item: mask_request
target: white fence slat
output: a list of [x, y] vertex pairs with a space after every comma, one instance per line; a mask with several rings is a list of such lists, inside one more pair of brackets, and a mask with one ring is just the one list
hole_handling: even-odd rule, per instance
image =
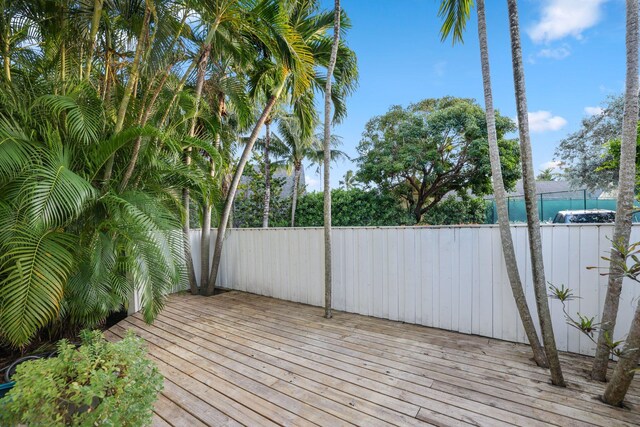
[[[499, 231], [496, 226], [334, 228], [333, 233], [333, 305], [335, 309], [518, 342], [527, 342], [513, 299], [504, 263]], [[319, 228], [274, 228], [270, 229], [230, 229], [227, 233], [217, 282], [224, 287], [319, 306], [324, 305], [324, 259], [323, 230]], [[599, 319], [606, 292], [607, 276], [602, 276], [609, 264], [600, 258], [609, 254], [612, 225], [544, 225], [542, 229], [543, 253], [547, 280], [557, 286], [564, 285], [572, 288], [578, 298], [567, 303], [568, 311], [573, 317], [578, 313]], [[560, 302], [549, 299], [558, 349], [591, 355], [595, 345], [574, 328], [567, 325]], [[538, 329], [526, 227], [519, 225], [511, 227], [521, 278], [534, 321]], [[625, 338], [640, 296], [640, 285], [625, 279], [623, 286], [615, 338]], [[191, 230], [190, 241], [196, 277], [200, 281], [200, 230]], [[631, 241], [640, 240], [640, 226], [634, 226]], [[212, 258], [216, 231], [212, 230], [211, 254]], [[587, 270], [588, 266], [598, 266], [601, 270]]]

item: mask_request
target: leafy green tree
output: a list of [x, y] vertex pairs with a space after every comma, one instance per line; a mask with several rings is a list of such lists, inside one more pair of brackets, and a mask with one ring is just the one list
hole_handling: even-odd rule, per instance
[[[394, 106], [384, 115], [375, 117], [368, 122], [358, 149], [360, 156], [356, 161], [359, 167], [358, 180], [377, 185], [381, 190], [390, 192], [403, 202], [412, 213], [416, 222], [420, 222], [424, 214], [439, 203], [448, 193], [455, 192], [462, 194], [471, 191], [478, 196], [491, 193], [491, 174], [488, 153], [486, 122], [483, 109], [472, 100], [449, 97], [438, 99], [427, 99], [405, 108]], [[517, 141], [505, 139], [505, 134], [515, 130], [515, 125], [509, 118], [496, 114], [496, 125], [504, 178], [507, 186], [512, 186], [519, 177], [519, 156]]]
[[[604, 146], [605, 152], [599, 166], [595, 169], [595, 173], [600, 173], [604, 172], [613, 174], [617, 177], [620, 165], [621, 143], [621, 139], [617, 138], [607, 142]], [[640, 171], [640, 149], [637, 148], [636, 155], [636, 171]], [[640, 187], [640, 175], [636, 173], [635, 183], [636, 193], [637, 194]], [[640, 145], [640, 138], [637, 138], [636, 145]]]
[[563, 165], [563, 177], [567, 178], [575, 187], [586, 187], [592, 189], [614, 189], [618, 182], [618, 161], [616, 155], [620, 152], [615, 150], [615, 145], [609, 149], [608, 144], [621, 138], [624, 112], [624, 95], [611, 95], [603, 103], [601, 113], [584, 118], [579, 129], [561, 140], [555, 152], [555, 156]]

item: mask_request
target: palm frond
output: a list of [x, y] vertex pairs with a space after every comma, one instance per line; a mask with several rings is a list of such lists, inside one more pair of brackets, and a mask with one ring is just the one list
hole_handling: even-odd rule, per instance
[[57, 229], [52, 230], [41, 227], [19, 226], [5, 247], [6, 251], [0, 258], [0, 269], [3, 273], [0, 285], [0, 330], [10, 343], [16, 346], [21, 346], [27, 343], [38, 329], [44, 326], [56, 316], [59, 310], [65, 284], [74, 264], [74, 250], [75, 237]]

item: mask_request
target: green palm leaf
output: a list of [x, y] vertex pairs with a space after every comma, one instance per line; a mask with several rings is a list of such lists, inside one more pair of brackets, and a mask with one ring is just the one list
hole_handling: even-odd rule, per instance
[[67, 160], [62, 153], [53, 158], [46, 159], [43, 164], [34, 166], [30, 172], [29, 177], [23, 185], [20, 196], [22, 206], [30, 222], [42, 221], [46, 226], [60, 226], [77, 217], [85, 205], [96, 193], [94, 187], [87, 181], [69, 169]]
[[20, 226], [6, 246], [7, 250], [0, 258], [0, 269], [3, 278], [0, 284], [0, 329], [8, 341], [15, 346], [25, 345], [38, 329], [44, 326], [56, 316], [59, 310], [64, 285], [72, 269], [74, 262], [73, 250], [75, 239], [72, 235], [58, 230], [49, 230], [25, 226]]

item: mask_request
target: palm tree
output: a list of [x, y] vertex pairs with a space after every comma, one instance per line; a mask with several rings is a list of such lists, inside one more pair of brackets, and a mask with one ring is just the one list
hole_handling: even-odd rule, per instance
[[[153, 128], [129, 127], [116, 134], [107, 124], [99, 94], [89, 85], [68, 83], [66, 95], [53, 95], [44, 87], [43, 94], [21, 91], [17, 97], [11, 88], [0, 92], [3, 101], [0, 111], [0, 185], [6, 189], [14, 188], [23, 190], [4, 192], [0, 200], [3, 224], [0, 236], [0, 275], [4, 278], [0, 290], [0, 302], [5, 308], [0, 316], [0, 329], [7, 340], [16, 346], [25, 345], [38, 330], [51, 322], [67, 321], [82, 325], [93, 325], [105, 318], [108, 313], [126, 303], [135, 290], [141, 294], [144, 317], [150, 322], [162, 307], [165, 295], [183, 281], [185, 267], [181, 241], [174, 233], [180, 222], [175, 200], [178, 192], [180, 149], [168, 145], [148, 162], [145, 155], [144, 175], [137, 188], [119, 192], [117, 182], [105, 189], [97, 178], [104, 165], [115, 152], [140, 136], [149, 140], [159, 135]], [[114, 170], [121, 170], [122, 163], [116, 161]], [[40, 112], [35, 118], [31, 113], [35, 108]]]
[[341, 15], [340, 0], [334, 0], [334, 18], [333, 41], [327, 73], [324, 97], [324, 137], [323, 141], [324, 155], [324, 215], [325, 277], [325, 318], [332, 318], [332, 274], [331, 257], [332, 253], [331, 244], [331, 199], [330, 176], [331, 148], [331, 107], [332, 77], [336, 62], [339, 45], [340, 33], [340, 19]]
[[[44, 326], [62, 323], [78, 326], [94, 326], [111, 312], [127, 304], [133, 291], [140, 294], [144, 318], [150, 322], [162, 307], [166, 294], [184, 284], [186, 268], [182, 239], [174, 232], [181, 225], [180, 192], [187, 185], [194, 193], [215, 185], [210, 176], [210, 169], [221, 169], [219, 152], [210, 142], [220, 130], [207, 107], [196, 113], [191, 88], [181, 84], [172, 70], [184, 51], [183, 34], [191, 33], [181, 7], [171, 2], [101, 2], [37, 1], [11, 2], [22, 22], [11, 27], [14, 32], [1, 39], [18, 45], [3, 62], [5, 82], [0, 89], [0, 228], [0, 307], [0, 338], [18, 346], [24, 345]], [[183, 151], [192, 146], [194, 168], [183, 165]], [[197, 117], [196, 137], [189, 137], [191, 117]], [[104, 175], [110, 163], [110, 179], [103, 182], [98, 178]]]
[[518, 18], [517, 0], [507, 0], [508, 6], [514, 82], [518, 122], [525, 202], [534, 288], [542, 338], [551, 374], [551, 380], [554, 385], [564, 387], [565, 384], [558, 355], [549, 307], [542, 252], [542, 246], [539, 219], [537, 209], [536, 191], [529, 130], [526, 94]]
[[[314, 67], [327, 67], [330, 59], [330, 49], [327, 40], [326, 31], [333, 26], [333, 14], [317, 13], [318, 5], [315, 0], [298, 1], [287, 10], [287, 21], [279, 24], [283, 29], [279, 32], [281, 39], [286, 39], [286, 43], [275, 43], [272, 52], [273, 56], [258, 62], [253, 80], [254, 93], [264, 93], [267, 101], [257, 122], [246, 143], [230, 185], [229, 192], [221, 217], [217, 234], [208, 289], [204, 293], [210, 296], [214, 291], [227, 225], [240, 179], [262, 126], [281, 96], [289, 99], [294, 113], [299, 119], [303, 133], [312, 133], [315, 116], [313, 88], [322, 85], [327, 79], [315, 72]], [[345, 45], [339, 47], [342, 59], [336, 62], [336, 77], [338, 89], [332, 96], [335, 108], [334, 119], [343, 117], [345, 113], [343, 98], [354, 89], [357, 79], [355, 56]], [[267, 22], [279, 22], [275, 16], [265, 20]]]
[[348, 170], [345, 174], [343, 178], [343, 180], [339, 181], [339, 185], [343, 186], [345, 190], [350, 190], [356, 187], [357, 183], [355, 175], [353, 171], [352, 170]]
[[[503, 180], [499, 149], [497, 140], [491, 83], [484, 0], [477, 0], [478, 31], [485, 103], [487, 129], [493, 188], [498, 214], [498, 220], [505, 263], [514, 300], [537, 365], [543, 367], [547, 366], [544, 350], [541, 346], [527, 302], [520, 276], [509, 222], [506, 193]], [[445, 19], [441, 30], [443, 41], [453, 32], [453, 42], [462, 41], [465, 26], [474, 0], [452, 0], [441, 2], [439, 14]]]
[[[628, 247], [631, 229], [631, 220], [634, 198], [636, 170], [636, 152], [638, 105], [638, 44], [639, 30], [637, 1], [626, 0], [626, 42], [627, 48], [625, 101], [620, 159], [618, 200], [613, 242], [622, 247]], [[613, 338], [622, 283], [622, 269], [620, 263], [627, 261], [620, 258], [621, 254], [612, 249], [607, 293], [603, 310], [601, 326], [592, 373], [592, 378], [605, 381], [609, 354], [608, 341]], [[617, 406], [621, 404], [632, 380], [640, 357], [640, 304], [637, 309], [626, 340], [624, 351], [617, 364], [610, 382], [606, 388], [602, 399], [607, 403]]]

